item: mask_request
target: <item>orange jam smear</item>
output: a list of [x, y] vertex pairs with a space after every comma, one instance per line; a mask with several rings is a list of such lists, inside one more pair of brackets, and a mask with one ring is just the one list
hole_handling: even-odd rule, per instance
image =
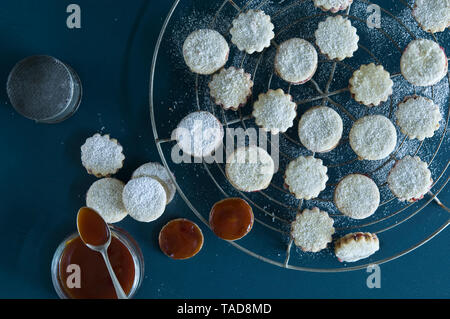
[[[67, 242], [60, 260], [59, 271], [59, 278], [61, 286], [68, 297], [74, 299], [113, 299], [117, 298], [114, 287], [104, 261], [100, 253], [92, 250], [86, 246], [79, 236]], [[111, 264], [120, 283], [125, 293], [128, 294], [132, 287], [135, 276], [135, 266], [133, 258], [128, 248], [116, 237], [112, 236], [110, 245], [108, 249], [108, 254]], [[67, 271], [69, 265], [78, 265], [80, 269], [80, 288], [67, 285], [73, 282], [69, 275], [73, 277], [74, 271]]]
[[213, 206], [210, 212], [209, 219], [210, 226], [213, 232], [220, 238], [233, 241], [241, 238], [248, 234], [253, 226], [254, 218], [253, 212], [251, 206], [244, 200], [240, 198], [229, 198], [218, 202]]
[[194, 222], [182, 218], [175, 219], [167, 223], [161, 230], [159, 234], [159, 245], [164, 254], [173, 259], [185, 259], [190, 258], [197, 254], [202, 249], [204, 238], [200, 229]]

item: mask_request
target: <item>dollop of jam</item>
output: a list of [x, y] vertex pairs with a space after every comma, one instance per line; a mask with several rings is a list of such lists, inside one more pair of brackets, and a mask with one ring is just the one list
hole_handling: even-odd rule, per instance
[[252, 228], [254, 220], [253, 212], [251, 206], [244, 200], [240, 198], [229, 198], [218, 202], [213, 206], [210, 212], [209, 219], [210, 226], [213, 232], [220, 238], [233, 241], [241, 238], [248, 234]]

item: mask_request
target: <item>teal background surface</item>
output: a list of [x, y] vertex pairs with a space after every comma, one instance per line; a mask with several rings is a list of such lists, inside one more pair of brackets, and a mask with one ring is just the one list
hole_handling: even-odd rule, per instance
[[[63, 238], [76, 230], [75, 219], [78, 208], [84, 205], [84, 197], [89, 185], [97, 179], [87, 174], [80, 161], [80, 147], [86, 138], [97, 132], [109, 133], [123, 145], [126, 158], [125, 164], [116, 177], [126, 181], [136, 167], [147, 161], [159, 161], [151, 130], [148, 97], [149, 76], [153, 50], [164, 19], [172, 5], [171, 1], [153, 0], [110, 1], [104, 0], [79, 0], [75, 1], [47, 0], [43, 1], [5, 0], [0, 6], [0, 81], [3, 85], [0, 91], [0, 144], [2, 148], [0, 160], [0, 191], [2, 202], [0, 213], [0, 298], [57, 298], [51, 282], [50, 263], [54, 250]], [[164, 215], [154, 223], [139, 223], [129, 218], [119, 223], [139, 242], [144, 255], [146, 266], [145, 278], [136, 298], [387, 298], [450, 297], [449, 254], [450, 233], [448, 229], [426, 244], [409, 254], [381, 266], [381, 289], [370, 289], [365, 285], [368, 274], [364, 270], [338, 274], [309, 273], [283, 269], [258, 261], [215, 237], [204, 225], [199, 222], [180, 197], [176, 196]], [[4, 89], [8, 73], [18, 60], [33, 54], [48, 54], [56, 57], [72, 66], [80, 76], [83, 86], [83, 100], [78, 112], [67, 121], [54, 125], [37, 124], [18, 115], [10, 106]], [[157, 242], [158, 232], [167, 221], [176, 217], [185, 217], [199, 223], [205, 236], [205, 245], [197, 257], [184, 261], [172, 261], [160, 252]], [[80, 5], [82, 13], [82, 29], [67, 29], [66, 24], [66, 7], [74, 2]], [[440, 197], [444, 203], [450, 201], [449, 191], [445, 190]], [[438, 206], [431, 204], [421, 213], [425, 214]]]

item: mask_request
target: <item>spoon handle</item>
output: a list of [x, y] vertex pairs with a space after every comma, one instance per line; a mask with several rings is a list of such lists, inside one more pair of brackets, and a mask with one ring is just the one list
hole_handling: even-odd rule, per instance
[[128, 299], [128, 298], [123, 289], [115, 274], [115, 273], [110, 263], [106, 248], [101, 250], [102, 251], [100, 251], [102, 255], [106, 265], [114, 286], [116, 294], [118, 299]]

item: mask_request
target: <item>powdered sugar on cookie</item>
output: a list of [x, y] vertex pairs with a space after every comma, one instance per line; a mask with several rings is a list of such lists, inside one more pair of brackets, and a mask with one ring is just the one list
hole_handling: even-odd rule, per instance
[[354, 52], [358, 49], [358, 45], [359, 37], [356, 32], [356, 28], [352, 26], [350, 20], [344, 18], [338, 15], [339, 16], [329, 16], [326, 20], [319, 23], [318, 28], [315, 33], [316, 41], [317, 46], [320, 48], [321, 53], [325, 54], [330, 59], [335, 59], [340, 61], [348, 57], [352, 57]]
[[264, 130], [269, 131], [273, 134], [277, 134], [280, 132], [285, 132], [288, 128], [293, 126], [293, 121], [296, 116], [296, 103], [292, 101], [292, 96], [284, 93], [282, 89], [275, 90], [270, 90], [266, 93], [260, 94], [257, 101], [253, 104], [253, 110], [252, 114], [255, 119], [256, 124], [264, 129]]
[[330, 11], [334, 13], [339, 11], [344, 10], [351, 4], [353, 0], [313, 0], [315, 6], [320, 8], [325, 11]]
[[400, 160], [398, 160], [389, 173], [387, 180], [389, 187], [394, 195], [401, 201], [414, 201], [422, 198], [424, 194], [428, 192], [432, 184], [431, 172], [430, 171], [427, 164], [418, 157], [406, 156]]
[[338, 184], [334, 193], [334, 202], [341, 213], [354, 219], [363, 219], [369, 217], [375, 212], [379, 205], [380, 198], [380, 194], [377, 186], [373, 180], [366, 176], [361, 174], [350, 174], [343, 178]]
[[183, 47], [183, 55], [186, 63], [192, 72], [205, 75], [213, 73], [225, 65], [229, 54], [229, 48], [227, 42], [223, 36], [215, 30], [207, 29], [200, 29], [191, 33], [184, 42]]
[[384, 70], [383, 66], [370, 63], [370, 64], [361, 66], [358, 70], [354, 72], [352, 77], [349, 82], [350, 86], [349, 89], [354, 99], [358, 102], [368, 106], [376, 106], [383, 102], [387, 101], [387, 100], [392, 93], [393, 81], [391, 80], [389, 72]]
[[248, 98], [251, 94], [251, 90], [253, 86], [253, 82], [251, 80], [251, 74], [245, 73], [243, 69], [238, 69], [234, 67], [229, 67], [231, 68], [221, 70], [220, 72], [213, 75], [211, 82], [209, 84], [210, 94], [216, 104], [220, 105], [225, 109], [237, 110], [238, 108], [246, 103]]
[[299, 247], [304, 251], [317, 252], [325, 248], [332, 240], [332, 236], [335, 231], [333, 224], [334, 222], [325, 211], [322, 211], [315, 207], [311, 209], [304, 209], [301, 214], [297, 214], [296, 218], [291, 225], [291, 235], [294, 240], [295, 245]]
[[301, 84], [306, 82], [311, 79], [317, 69], [318, 59], [317, 53], [313, 45], [304, 39], [296, 38], [292, 38], [280, 44], [277, 50], [274, 65], [276, 73], [284, 80], [293, 84]]
[[250, 146], [246, 147], [241, 147], [235, 150], [227, 159], [225, 170], [227, 178], [234, 187], [239, 190], [248, 192], [257, 191], [268, 187], [274, 174], [274, 162], [270, 155], [262, 148], [255, 146]]
[[448, 62], [444, 50], [434, 41], [426, 39], [417, 39], [410, 42], [402, 55], [400, 63], [401, 72], [405, 79], [413, 85], [422, 86], [430, 86], [439, 82], [447, 74], [448, 68]]
[[450, 0], [416, 0], [414, 6], [412, 14], [423, 30], [431, 33], [440, 32], [444, 31], [450, 24]]
[[231, 40], [241, 51], [246, 51], [249, 55], [255, 52], [260, 52], [265, 48], [269, 47], [271, 41], [274, 37], [274, 31], [273, 33], [274, 26], [271, 22], [270, 16], [266, 15], [262, 10], [248, 10], [247, 12], [239, 14], [237, 18], [233, 20], [231, 30], [230, 28]]
[[108, 176], [116, 173], [123, 165], [123, 161], [125, 157], [122, 152], [123, 149], [116, 139], [111, 139], [109, 135], [101, 135], [97, 133], [86, 139], [85, 143], [81, 147], [81, 158], [82, 164], [90, 174], [100, 177]]
[[104, 178], [99, 180], [98, 180], [91, 185], [86, 196], [86, 206], [91, 208], [98, 212], [107, 223], [115, 223], [120, 221], [128, 215], [122, 200], [122, 193], [125, 184], [120, 180], [113, 178]]
[[395, 148], [397, 141], [397, 135], [395, 127], [389, 119], [381, 115], [370, 115], [359, 119], [353, 124], [349, 134], [349, 142], [351, 147], [360, 159], [371, 160], [379, 160], [388, 156]]
[[298, 132], [301, 143], [308, 149], [313, 152], [328, 152], [337, 146], [341, 138], [343, 130], [343, 123], [341, 118], [338, 113], [329, 107], [318, 106], [310, 109], [303, 114], [299, 122]]
[[321, 191], [325, 189], [328, 178], [327, 173], [327, 167], [323, 165], [322, 160], [309, 156], [308, 157], [300, 156], [288, 164], [285, 174], [285, 183], [289, 188], [290, 192], [294, 194], [297, 199], [304, 199], [308, 200], [317, 197]]
[[402, 133], [406, 135], [411, 139], [416, 138], [419, 140], [423, 140], [428, 137], [432, 137], [434, 133], [439, 127], [439, 123], [442, 118], [438, 106], [430, 99], [420, 96], [413, 96], [406, 98], [404, 102], [400, 103], [396, 112], [397, 123], [400, 128]]

